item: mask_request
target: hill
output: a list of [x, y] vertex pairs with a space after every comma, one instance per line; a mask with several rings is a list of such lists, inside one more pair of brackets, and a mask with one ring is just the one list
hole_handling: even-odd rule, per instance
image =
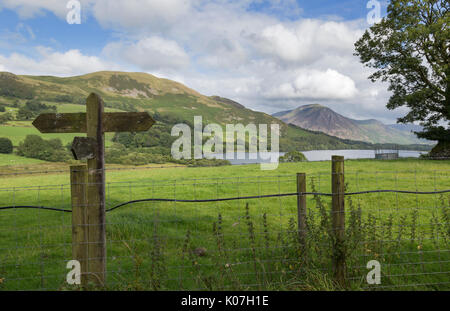
[[[355, 141], [350, 141], [289, 125], [270, 115], [246, 108], [241, 104], [231, 100], [217, 96], [208, 97], [180, 83], [166, 79], [162, 79], [145, 73], [107, 72], [98, 72], [85, 75], [65, 78], [46, 76], [20, 76], [10, 73], [0, 72], [0, 105], [5, 107], [17, 115], [17, 110], [24, 106], [29, 101], [37, 101], [59, 112], [85, 111], [85, 99], [92, 92], [96, 92], [104, 99], [106, 107], [112, 111], [147, 111], [157, 119], [166, 142], [170, 132], [171, 125], [182, 122], [192, 124], [195, 116], [202, 116], [204, 124], [215, 123], [222, 125], [240, 123], [245, 125], [250, 123], [259, 124], [279, 124], [281, 129], [280, 147], [282, 151], [297, 150], [328, 149], [347, 149], [372, 148], [371, 144]], [[21, 126], [15, 126], [7, 131], [19, 130]], [[24, 122], [31, 122], [31, 117]], [[8, 122], [4, 126], [12, 126]]]
[[390, 124], [389, 127], [399, 130], [409, 132], [419, 132], [423, 130], [423, 127], [419, 125], [411, 124]]
[[411, 132], [412, 129], [417, 130], [421, 130], [417, 126], [411, 125], [386, 125], [377, 120], [356, 120], [348, 118], [339, 114], [327, 107], [315, 104], [317, 105], [305, 105], [293, 110], [280, 112], [272, 115], [287, 123], [296, 125], [302, 128], [321, 132], [344, 139], [362, 141], [377, 144], [432, 144], [432, 142], [419, 139]]

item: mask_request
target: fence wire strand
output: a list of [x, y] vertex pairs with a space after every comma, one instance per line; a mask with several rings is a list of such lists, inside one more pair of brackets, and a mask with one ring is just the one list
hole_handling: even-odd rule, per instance
[[[332, 173], [307, 174], [307, 192], [297, 192], [296, 175], [257, 176], [168, 180], [155, 178], [138, 181], [106, 182], [106, 197], [107, 285], [109, 289], [128, 290], [213, 290], [280, 289], [285, 290], [340, 289], [333, 281], [333, 236], [335, 228], [331, 228], [331, 203], [333, 196], [340, 194], [330, 192]], [[346, 172], [345, 221], [346, 287], [368, 290], [391, 290], [404, 289], [449, 290], [450, 250], [450, 170], [434, 171], [412, 171]], [[29, 290], [72, 289], [65, 281], [68, 272], [66, 265], [72, 256], [72, 230], [70, 184], [21, 186], [0, 188], [0, 236], [0, 290]], [[307, 196], [306, 241], [301, 243], [299, 237], [297, 199], [301, 196]], [[377, 260], [381, 265], [381, 284], [367, 285], [367, 262]], [[99, 259], [92, 255], [89, 260]]]

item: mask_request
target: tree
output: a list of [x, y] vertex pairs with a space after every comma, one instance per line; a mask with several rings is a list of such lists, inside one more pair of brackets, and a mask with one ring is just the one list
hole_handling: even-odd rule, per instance
[[20, 143], [17, 149], [17, 154], [20, 156], [54, 162], [61, 162], [65, 161], [69, 159], [69, 153], [63, 146], [62, 142], [58, 139], [45, 140], [41, 137], [37, 135], [27, 135], [24, 141]]
[[6, 138], [0, 138], [0, 153], [5, 154], [11, 154], [13, 151], [13, 145], [10, 139]]
[[279, 158], [279, 160], [281, 163], [294, 162], [301, 162], [308, 161], [306, 157], [305, 157], [303, 153], [296, 151], [291, 151], [289, 152], [288, 152], [283, 156]]
[[35, 117], [35, 113], [32, 111], [24, 107], [20, 107], [17, 114], [17, 119], [20, 120], [29, 120], [34, 118]]
[[0, 115], [0, 124], [3, 124], [13, 120], [14, 119], [11, 113], [7, 112]]
[[421, 138], [439, 141], [439, 149], [450, 149], [450, 26], [450, 2], [446, 0], [392, 0], [388, 6], [387, 15], [382, 21], [370, 27], [355, 44], [356, 51], [355, 55], [360, 57], [361, 62], [367, 66], [376, 70], [369, 78], [374, 82], [379, 80], [389, 83], [389, 91], [393, 92], [386, 107], [391, 110], [404, 106], [409, 107], [409, 112], [403, 117], [398, 119], [398, 123], [411, 123], [418, 120], [424, 127], [424, 131], [416, 134]]

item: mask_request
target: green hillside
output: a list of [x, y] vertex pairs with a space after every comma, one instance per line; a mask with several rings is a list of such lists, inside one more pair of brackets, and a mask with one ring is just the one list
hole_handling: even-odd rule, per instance
[[[30, 100], [39, 102], [49, 109], [54, 109], [58, 112], [78, 112], [85, 111], [85, 100], [91, 92], [97, 92], [104, 100], [108, 111], [146, 111], [153, 115], [157, 114], [161, 115], [160, 122], [171, 124], [177, 122], [185, 122], [192, 125], [195, 116], [202, 116], [204, 124], [217, 123], [222, 125], [241, 123], [245, 125], [252, 123], [257, 124], [268, 124], [279, 123], [281, 130], [280, 147], [282, 151], [294, 150], [372, 148], [370, 144], [358, 142], [353, 142], [341, 139], [321, 133], [309, 131], [293, 126], [288, 126], [284, 122], [265, 113], [253, 111], [231, 100], [215, 96], [211, 97], [205, 96], [179, 83], [165, 79], [161, 79], [149, 74], [141, 73], [109, 72], [98, 72], [87, 75], [65, 78], [46, 76], [19, 76], [9, 73], [0, 73], [0, 106], [4, 106], [9, 110], [11, 115], [17, 116], [19, 110]], [[27, 123], [17, 124], [13, 121], [0, 125], [0, 136], [10, 137], [16, 146], [26, 135], [38, 133]], [[70, 142], [74, 135], [56, 135], [65, 143]], [[43, 135], [45, 139], [53, 136]], [[31, 116], [28, 121], [33, 121]]]
[[431, 144], [432, 142], [420, 139], [415, 136], [412, 132], [404, 131], [399, 130], [386, 125], [377, 120], [355, 120], [359, 126], [361, 133], [369, 137], [369, 141], [376, 142], [393, 142], [401, 144]]

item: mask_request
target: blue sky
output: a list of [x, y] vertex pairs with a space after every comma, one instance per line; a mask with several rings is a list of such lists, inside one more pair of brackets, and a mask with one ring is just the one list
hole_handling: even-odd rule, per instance
[[[270, 113], [312, 103], [321, 103], [355, 119], [376, 118], [392, 123], [401, 112], [393, 113], [386, 110], [385, 105], [389, 96], [384, 85], [371, 83], [367, 78], [370, 73], [353, 54], [353, 44], [369, 26], [366, 17], [369, 11], [366, 0], [318, 0], [312, 1], [296, 0], [243, 0], [239, 1], [217, 0], [127, 0], [123, 1], [81, 0], [81, 25], [69, 25], [65, 19], [68, 12], [66, 0], [0, 0], [0, 70], [21, 74], [68, 76], [103, 70], [141, 71], [179, 81], [206, 95], [219, 95], [236, 100], [250, 108]], [[386, 8], [386, 2], [380, 2], [382, 17]]]

